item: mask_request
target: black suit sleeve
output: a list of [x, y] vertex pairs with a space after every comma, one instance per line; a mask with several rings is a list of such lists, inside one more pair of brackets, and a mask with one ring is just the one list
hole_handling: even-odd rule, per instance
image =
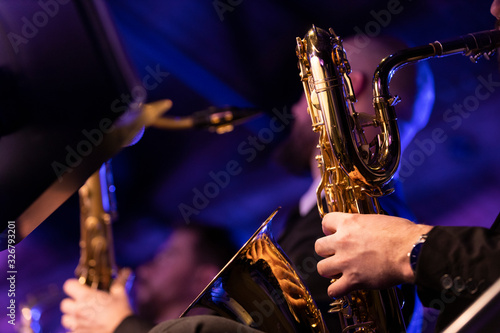
[[500, 277], [500, 233], [479, 227], [446, 227], [436, 226], [431, 231], [418, 259], [416, 274], [416, 282], [420, 299], [425, 306], [435, 308], [441, 311], [436, 328], [440, 329], [444, 328], [462, 312]]
[[115, 330], [114, 333], [145, 333], [150, 331], [155, 325], [151, 322], [142, 319], [135, 315], [131, 315], [126, 317]]
[[186, 317], [178, 319], [170, 320], [161, 323], [153, 328], [149, 333], [265, 333], [263, 332], [252, 328], [223, 317], [207, 315], [200, 315], [198, 316]]

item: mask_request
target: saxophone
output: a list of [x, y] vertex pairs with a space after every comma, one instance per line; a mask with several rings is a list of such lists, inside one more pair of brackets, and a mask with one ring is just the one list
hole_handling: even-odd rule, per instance
[[117, 217], [110, 162], [108, 160], [100, 169], [90, 176], [83, 186], [79, 189], [80, 209], [80, 223], [81, 227], [80, 244], [80, 259], [78, 265], [74, 271], [80, 283], [102, 290], [108, 291], [117, 272], [114, 255], [112, 236], [111, 224]]
[[[400, 98], [389, 93], [389, 83], [392, 76], [401, 66], [423, 60], [455, 54], [465, 54], [475, 61], [483, 55], [487, 57], [500, 45], [500, 31], [495, 30], [469, 34], [447, 42], [436, 42], [423, 46], [400, 51], [383, 59], [375, 71], [373, 79], [373, 104], [375, 116], [367, 121], [367, 115], [356, 112], [354, 108], [355, 97], [349, 74], [351, 69], [340, 38], [332, 29], [328, 31], [312, 26], [303, 39], [297, 38], [296, 52], [299, 60], [298, 64], [314, 132], [319, 134], [318, 146], [320, 153], [316, 158], [321, 174], [321, 179], [317, 189], [317, 200], [319, 212], [322, 218], [327, 212], [343, 212], [367, 214], [384, 214], [377, 199], [393, 191], [382, 189], [393, 177], [398, 167], [400, 158], [400, 142], [395, 107]], [[405, 324], [401, 314], [399, 301], [395, 289], [384, 290], [363, 290], [355, 291], [342, 298], [335, 299], [329, 312], [339, 312], [343, 332], [355, 331], [370, 332], [406, 332]], [[363, 130], [364, 126], [374, 126], [379, 129], [375, 140], [368, 142]]]
[[[373, 80], [373, 89], [375, 116], [369, 124], [381, 128], [375, 144], [368, 143], [363, 133], [366, 117], [355, 112], [353, 105], [355, 98], [349, 77], [350, 67], [340, 39], [333, 31], [329, 32], [313, 27], [303, 39], [297, 38], [297, 53], [302, 80], [314, 131], [319, 132], [319, 146], [321, 153], [317, 158], [322, 177], [317, 190], [318, 208], [322, 216], [331, 211], [366, 213], [383, 213], [377, 198], [392, 190], [383, 191], [382, 187], [391, 180], [399, 165], [400, 153], [399, 133], [394, 106], [399, 98], [391, 96], [388, 89], [391, 76], [400, 67], [406, 64], [435, 57], [463, 53], [475, 60], [490, 53], [500, 45], [500, 31], [489, 31], [472, 34], [447, 42], [435, 42], [425, 46], [400, 51], [384, 59], [377, 68]], [[235, 255], [183, 313], [181, 317], [189, 316], [194, 308], [201, 307], [211, 309], [219, 315], [266, 332], [328, 332], [320, 312], [305, 285], [282, 250], [272, 237], [271, 224], [275, 211]], [[357, 291], [333, 302], [331, 311], [340, 313], [343, 332], [406, 332], [395, 289], [375, 291]], [[322, 203], [323, 193], [326, 199], [326, 207]]]

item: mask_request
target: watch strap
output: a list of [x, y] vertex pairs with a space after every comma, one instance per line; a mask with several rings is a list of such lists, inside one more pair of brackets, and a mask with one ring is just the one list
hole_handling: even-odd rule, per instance
[[416, 273], [416, 268], [421, 249], [423, 245], [427, 239], [427, 234], [422, 234], [419, 239], [413, 246], [410, 252], [411, 253], [408, 253], [410, 264], [411, 267], [413, 272]]

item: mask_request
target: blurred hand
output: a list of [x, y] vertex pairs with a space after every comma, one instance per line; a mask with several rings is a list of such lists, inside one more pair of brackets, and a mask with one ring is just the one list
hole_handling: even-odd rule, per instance
[[61, 321], [62, 325], [71, 332], [80, 333], [112, 333], [116, 328], [125, 318], [133, 313], [129, 301], [125, 286], [131, 272], [129, 269], [122, 269], [111, 286], [109, 293], [104, 291], [98, 290], [82, 284], [75, 279], [70, 279], [65, 282], [63, 289], [70, 298], [64, 298], [59, 306], [63, 314]]
[[498, 19], [500, 19], [500, 0], [494, 0], [492, 3], [490, 10], [491, 14]]
[[413, 283], [415, 278], [409, 262], [408, 254], [421, 235], [429, 232], [433, 226], [415, 224], [408, 220], [396, 217], [372, 214], [329, 213], [324, 218], [322, 223], [325, 236], [316, 241], [315, 248], [317, 254], [325, 258], [318, 263], [317, 268], [321, 276], [338, 279], [328, 287], [328, 294], [331, 298], [343, 296], [351, 291], [361, 289], [383, 289], [403, 283]]

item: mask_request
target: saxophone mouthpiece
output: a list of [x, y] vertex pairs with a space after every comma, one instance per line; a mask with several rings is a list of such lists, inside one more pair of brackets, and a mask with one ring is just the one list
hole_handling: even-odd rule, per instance
[[220, 107], [216, 107], [212, 106], [204, 110], [195, 112], [189, 116], [181, 117], [161, 117], [155, 120], [151, 125], [157, 128], [168, 130], [204, 129], [221, 134], [229, 132], [233, 130], [235, 125], [238, 125], [248, 121], [263, 113], [262, 109], [252, 108], [241, 108], [232, 106]]
[[219, 134], [225, 133], [233, 130], [234, 126], [244, 123], [263, 113], [262, 110], [255, 108], [241, 108], [230, 106], [226, 107], [211, 107], [207, 109], [193, 113], [192, 117], [193, 121], [193, 128], [206, 129], [217, 132]]

